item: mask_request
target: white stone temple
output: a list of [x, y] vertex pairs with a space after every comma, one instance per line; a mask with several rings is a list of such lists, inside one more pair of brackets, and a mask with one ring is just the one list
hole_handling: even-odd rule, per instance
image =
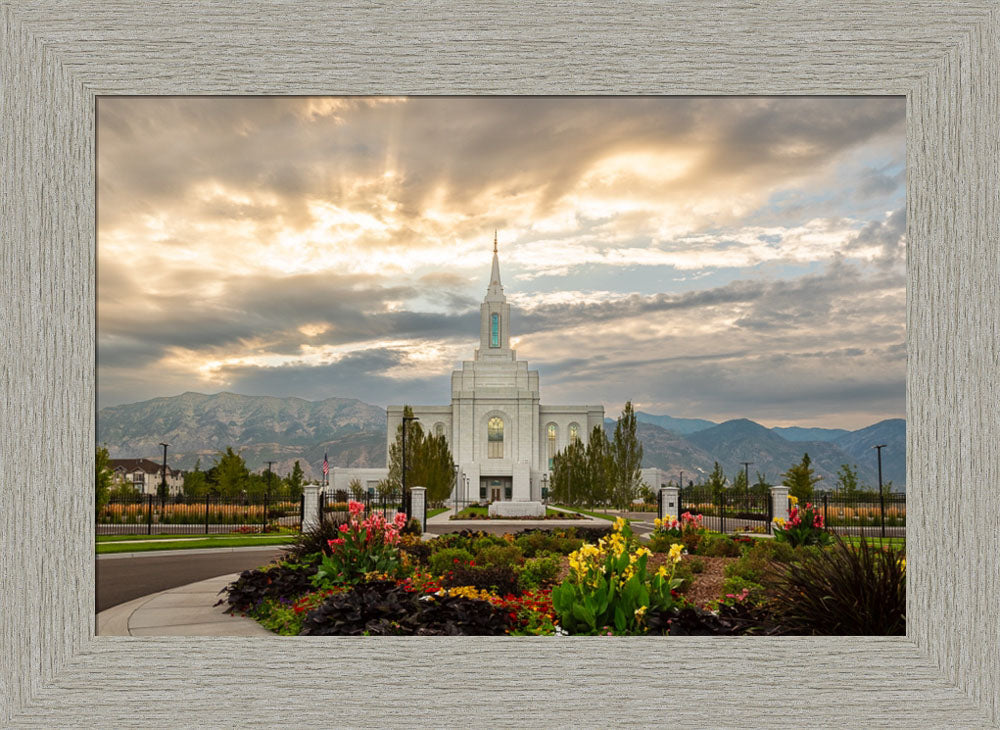
[[[491, 273], [486, 295], [481, 305], [479, 344], [471, 360], [463, 361], [461, 369], [452, 373], [451, 405], [411, 405], [425, 432], [445, 434], [459, 471], [454, 496], [461, 500], [501, 502], [536, 502], [541, 500], [543, 485], [547, 484], [553, 456], [575, 439], [586, 443], [594, 426], [603, 425], [604, 409], [602, 405], [541, 405], [539, 375], [510, 348], [510, 309], [501, 282], [497, 243], [495, 236]], [[335, 467], [332, 480], [333, 489], [347, 489], [350, 481], [356, 477], [365, 486], [372, 487], [387, 476], [387, 468], [365, 469]], [[387, 407], [387, 449], [395, 440], [404, 409], [402, 405]]]

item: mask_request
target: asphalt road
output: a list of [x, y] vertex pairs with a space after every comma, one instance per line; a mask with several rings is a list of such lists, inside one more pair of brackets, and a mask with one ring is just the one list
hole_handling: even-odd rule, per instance
[[278, 547], [273, 550], [254, 550], [184, 555], [157, 555], [153, 552], [147, 556], [130, 558], [96, 559], [96, 608], [98, 612], [127, 601], [164, 590], [213, 577], [241, 571], [264, 565], [282, 552]]

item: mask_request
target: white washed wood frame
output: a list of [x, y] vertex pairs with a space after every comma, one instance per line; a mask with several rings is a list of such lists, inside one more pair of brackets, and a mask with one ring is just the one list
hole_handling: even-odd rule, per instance
[[[671, 726], [694, 727], [993, 727], [1000, 716], [1000, 244], [1000, 32], [997, 2], [940, 0], [561, 2], [215, 2], [0, 1], [0, 373], [4, 389], [0, 404], [0, 723], [16, 727]], [[908, 634], [905, 638], [357, 639], [139, 639], [94, 637], [93, 466], [95, 399], [94, 95], [117, 94], [898, 94], [907, 96], [908, 374]]]

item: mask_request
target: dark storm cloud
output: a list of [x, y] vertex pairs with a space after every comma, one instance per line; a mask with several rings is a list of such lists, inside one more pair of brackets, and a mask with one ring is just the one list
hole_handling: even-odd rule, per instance
[[277, 368], [236, 367], [226, 368], [224, 373], [233, 391], [249, 395], [294, 396], [317, 400], [336, 395], [340, 397], [353, 397], [368, 403], [379, 404], [400, 403], [431, 404], [446, 402], [451, 392], [447, 377], [418, 377], [404, 380], [387, 376], [384, 372], [406, 360], [404, 353], [390, 349], [378, 349], [352, 353], [334, 364], [311, 366], [288, 366]]

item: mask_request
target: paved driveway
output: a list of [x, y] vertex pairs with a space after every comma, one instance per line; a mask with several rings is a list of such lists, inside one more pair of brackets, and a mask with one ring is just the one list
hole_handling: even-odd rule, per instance
[[282, 553], [278, 547], [266, 548], [254, 548], [231, 552], [159, 555], [154, 552], [140, 557], [123, 558], [117, 557], [99, 557], [96, 561], [96, 608], [98, 612], [127, 601], [161, 591], [229, 573], [239, 572], [263, 565]]

